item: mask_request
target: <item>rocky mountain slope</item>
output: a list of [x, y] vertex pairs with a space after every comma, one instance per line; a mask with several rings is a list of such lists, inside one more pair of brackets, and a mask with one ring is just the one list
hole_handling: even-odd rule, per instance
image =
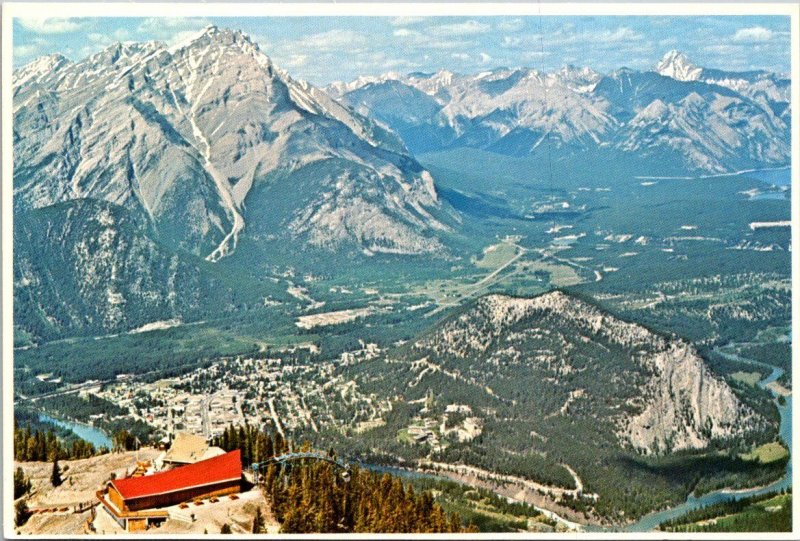
[[[432, 392], [446, 403], [463, 401], [475, 411], [505, 410], [505, 417], [531, 419], [528, 429], [548, 436], [548, 419], [582, 420], [606, 426], [616, 435], [617, 445], [648, 455], [707, 447], [711, 442], [744, 437], [763, 428], [766, 421], [739, 400], [726, 383], [712, 374], [696, 351], [686, 343], [657, 335], [641, 326], [620, 320], [581, 299], [556, 291], [533, 298], [517, 298], [500, 295], [486, 296], [437, 325], [421, 338], [387, 354], [392, 376], [384, 373], [377, 379], [384, 387], [391, 380], [389, 395], [397, 392], [411, 401]], [[491, 414], [483, 419], [486, 424], [498, 421]]]
[[199, 262], [193, 263], [151, 240], [152, 230], [144, 219], [138, 219], [120, 206], [103, 201], [83, 199], [68, 201], [25, 213], [15, 218], [14, 255], [14, 324], [35, 341], [85, 334], [105, 334], [125, 330], [158, 320], [177, 319], [197, 319], [212, 313], [218, 316], [234, 308], [232, 291], [202, 269]]
[[[75, 64], [59, 56], [42, 58], [14, 72], [14, 204], [17, 212], [74, 199], [102, 199], [143, 215], [153, 224], [160, 241], [214, 261], [233, 253], [242, 235], [279, 237], [287, 241], [326, 248], [345, 246], [357, 251], [411, 254], [440, 252], [442, 246], [434, 234], [447, 228], [437, 216], [442, 207], [430, 176], [407, 152], [401, 140], [391, 132], [340, 105], [323, 92], [284, 73], [243, 33], [210, 27], [197, 36], [170, 49], [161, 43], [117, 44]], [[302, 181], [303, 191], [291, 186]]]
[[651, 164], [656, 157], [663, 169], [692, 169], [704, 172], [722, 172], [754, 167], [785, 165], [790, 160], [789, 78], [766, 72], [728, 72], [693, 66], [684, 55], [671, 50], [652, 71], [618, 70], [604, 76], [588, 68], [566, 67], [554, 73], [542, 73], [533, 69], [497, 69], [476, 74], [457, 74], [443, 70], [434, 74], [392, 74], [330, 85], [327, 91], [361, 114], [368, 115], [395, 129], [414, 152], [461, 147], [474, 147], [523, 157], [545, 149], [559, 156], [579, 156], [586, 151], [600, 149]]

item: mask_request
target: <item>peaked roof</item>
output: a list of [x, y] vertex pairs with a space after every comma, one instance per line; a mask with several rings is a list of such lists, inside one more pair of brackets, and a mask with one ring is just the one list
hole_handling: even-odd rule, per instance
[[174, 441], [165, 456], [164, 461], [170, 462], [193, 463], [202, 459], [204, 454], [209, 448], [207, 441], [201, 436], [185, 432], [179, 432], [176, 436]]
[[242, 474], [241, 457], [241, 450], [235, 450], [216, 457], [148, 476], [115, 480], [109, 481], [125, 499], [127, 500], [162, 494], [212, 484], [240, 479]]

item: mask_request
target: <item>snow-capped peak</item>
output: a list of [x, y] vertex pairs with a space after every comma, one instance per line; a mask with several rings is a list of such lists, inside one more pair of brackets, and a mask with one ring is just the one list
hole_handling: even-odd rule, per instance
[[59, 70], [70, 63], [69, 59], [58, 53], [39, 57], [14, 72], [13, 81], [13, 87], [30, 82], [36, 81]]
[[676, 50], [671, 50], [665, 54], [661, 60], [655, 67], [655, 71], [661, 75], [681, 81], [694, 81], [699, 79], [703, 69], [691, 63], [685, 54]]
[[580, 93], [587, 93], [593, 90], [602, 77], [602, 75], [588, 67], [578, 67], [570, 64], [562, 67], [557, 74], [566, 84], [569, 88]]

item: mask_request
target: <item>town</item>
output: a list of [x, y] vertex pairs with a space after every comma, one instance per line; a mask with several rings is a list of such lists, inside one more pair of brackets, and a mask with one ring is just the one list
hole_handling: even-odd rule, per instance
[[289, 356], [260, 359], [239, 357], [220, 360], [206, 368], [200, 368], [179, 377], [151, 382], [124, 380], [81, 392], [94, 394], [127, 410], [129, 419], [143, 421], [161, 438], [172, 438], [179, 430], [197, 434], [209, 439], [219, 436], [228, 425], [245, 423], [273, 430], [283, 435], [309, 431], [318, 432], [322, 427], [338, 429], [350, 427], [360, 430], [380, 422], [381, 416], [391, 409], [390, 400], [362, 394], [352, 380], [346, 380], [335, 368], [375, 357], [380, 351], [375, 344], [362, 344], [362, 349], [343, 353], [339, 359], [332, 361], [297, 362]]

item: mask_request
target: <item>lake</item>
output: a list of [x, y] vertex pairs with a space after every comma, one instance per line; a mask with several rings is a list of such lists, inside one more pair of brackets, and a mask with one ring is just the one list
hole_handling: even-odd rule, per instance
[[743, 174], [743, 176], [756, 179], [771, 185], [782, 186], [791, 186], [791, 169], [787, 167], [788, 168], [776, 169], [772, 169], [750, 172]]

